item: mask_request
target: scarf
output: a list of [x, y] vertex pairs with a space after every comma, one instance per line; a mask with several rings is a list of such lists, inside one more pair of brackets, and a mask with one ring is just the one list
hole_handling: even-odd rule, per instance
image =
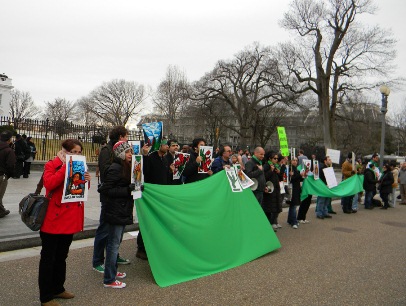
[[252, 157], [252, 159], [253, 159], [260, 165], [262, 165], [262, 161], [258, 159], [254, 154]]
[[60, 159], [63, 164], [67, 163], [66, 162], [66, 154], [71, 153], [69, 152], [63, 148], [62, 147], [62, 151], [61, 149], [57, 154], [57, 157]]

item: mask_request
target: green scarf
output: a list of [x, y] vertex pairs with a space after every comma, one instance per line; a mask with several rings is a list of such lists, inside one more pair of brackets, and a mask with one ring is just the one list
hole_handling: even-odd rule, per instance
[[262, 165], [262, 161], [258, 159], [254, 154], [252, 157], [253, 160], [254, 158], [255, 162], [256, 160], [258, 164], [261, 165]]

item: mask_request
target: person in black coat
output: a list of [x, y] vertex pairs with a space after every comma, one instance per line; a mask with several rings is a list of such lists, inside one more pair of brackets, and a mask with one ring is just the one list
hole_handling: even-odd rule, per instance
[[292, 195], [291, 200], [286, 202], [289, 204], [289, 207], [287, 223], [289, 224], [295, 229], [299, 228], [298, 227], [297, 212], [297, 208], [300, 204], [300, 197], [301, 189], [300, 182], [303, 181], [303, 177], [297, 169], [297, 165], [298, 161], [297, 158], [295, 158], [291, 160], [291, 168], [289, 173], [290, 179], [292, 186]]
[[104, 181], [98, 190], [103, 195], [102, 200], [104, 209], [102, 218], [108, 226], [108, 233], [104, 274], [104, 287], [119, 288], [124, 288], [126, 284], [117, 280], [116, 277], [121, 278], [126, 277], [125, 273], [117, 272], [117, 265], [118, 251], [124, 232], [125, 226], [133, 223], [133, 211], [134, 201], [131, 192], [135, 189], [135, 185], [131, 183], [131, 173], [132, 147], [125, 141], [118, 141], [113, 148], [113, 152], [118, 159], [115, 159], [106, 171]]
[[15, 153], [16, 159], [14, 178], [15, 179], [19, 179], [22, 174], [23, 176], [23, 165], [25, 160], [29, 158], [31, 151], [29, 147], [20, 134], [17, 134], [15, 139], [14, 146]]
[[266, 188], [263, 194], [262, 206], [263, 210], [274, 230], [278, 229], [278, 217], [280, 212], [282, 212], [282, 206], [280, 192], [279, 178], [276, 167], [272, 161], [276, 161], [279, 155], [268, 151], [264, 158], [264, 163], [263, 168], [266, 182], [272, 182], [274, 189], [272, 192]]
[[383, 172], [382, 176], [379, 181], [379, 185], [378, 188], [380, 192], [380, 196], [384, 203], [384, 206], [380, 208], [382, 209], [387, 209], [389, 206], [389, 194], [392, 193], [392, 185], [394, 182], [394, 178], [389, 166], [389, 164], [385, 164], [384, 166], [383, 164]]
[[373, 198], [376, 193], [376, 185], [378, 182], [374, 169], [375, 169], [375, 165], [371, 163], [370, 162], [365, 170], [364, 174], [364, 178], [363, 187], [365, 191], [365, 196], [364, 205], [365, 209], [373, 209], [374, 207], [372, 203]]
[[198, 169], [202, 161], [202, 157], [200, 156], [199, 155], [199, 150], [200, 146], [204, 146], [206, 145], [206, 141], [202, 138], [197, 138], [193, 140], [191, 150], [189, 151], [190, 157], [190, 158], [186, 165], [182, 175], [185, 177], [185, 184], [194, 182], [202, 180], [212, 175], [214, 173], [210, 170], [206, 173], [198, 173]]

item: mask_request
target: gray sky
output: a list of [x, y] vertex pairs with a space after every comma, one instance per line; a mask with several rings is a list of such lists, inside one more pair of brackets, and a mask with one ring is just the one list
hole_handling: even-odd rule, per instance
[[[184, 0], [166, 0], [146, 1], [124, 0], [107, 1], [103, 0], [74, 0], [66, 1], [44, 0], [0, 0], [0, 73], [4, 73], [11, 78], [16, 89], [30, 92], [36, 104], [41, 105], [58, 97], [75, 101], [103, 83], [117, 78], [140, 83], [154, 88], [164, 76], [168, 65], [175, 65], [184, 70], [190, 81], [196, 80], [212, 69], [218, 60], [231, 58], [234, 54], [256, 41], [264, 45], [274, 45], [289, 39], [289, 33], [279, 27], [278, 22], [287, 10], [290, 0], [258, 0], [249, 2], [237, 0], [198, 1]], [[399, 76], [406, 76], [406, 46], [404, 30], [406, 11], [406, 1], [402, 0], [374, 1], [379, 7], [377, 15], [366, 18], [368, 22], [376, 23], [385, 28], [391, 28], [398, 43], [397, 72]], [[393, 106], [405, 102], [406, 93], [393, 88], [389, 100], [389, 111], [393, 110]], [[378, 89], [374, 99], [381, 101]]]

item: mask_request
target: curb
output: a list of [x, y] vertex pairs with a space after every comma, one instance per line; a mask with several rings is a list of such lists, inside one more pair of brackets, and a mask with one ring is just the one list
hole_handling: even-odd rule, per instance
[[[33, 232], [28, 234], [18, 235], [12, 238], [8, 239], [0, 239], [0, 252], [4, 252], [22, 249], [28, 248], [39, 247], [42, 245], [41, 240], [39, 236], [39, 231], [37, 232]], [[74, 234], [73, 240], [79, 240], [91, 238], [94, 238], [98, 226], [90, 225], [86, 226], [85, 224], [84, 231]], [[125, 232], [135, 231], [139, 229], [138, 222], [137, 224], [127, 225], [125, 229]]]

